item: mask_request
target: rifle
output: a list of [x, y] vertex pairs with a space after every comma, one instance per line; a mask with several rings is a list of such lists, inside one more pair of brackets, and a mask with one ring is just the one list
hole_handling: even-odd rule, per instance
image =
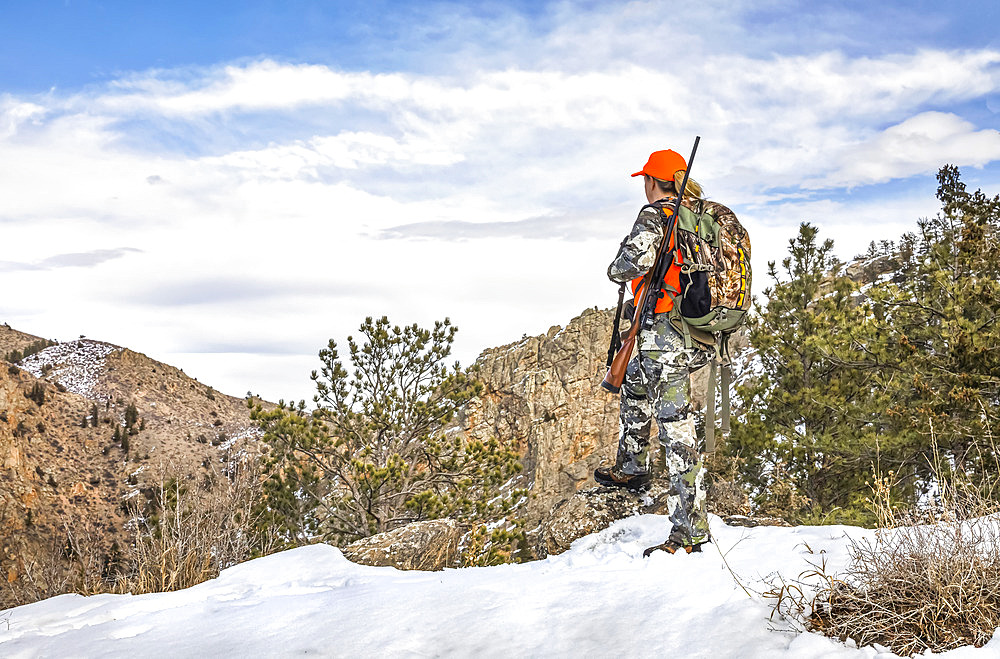
[[635, 308], [630, 328], [610, 366], [600, 387], [614, 394], [619, 393], [638, 336], [644, 325], [652, 316], [659, 298], [663, 296], [662, 283], [670, 267], [673, 263], [676, 250], [670, 248], [672, 242], [676, 248], [674, 236], [679, 209], [700, 140], [700, 136], [696, 136], [691, 154], [687, 162], [687, 167], [680, 187], [675, 186], [677, 194], [672, 207], [672, 213], [660, 244], [657, 249], [653, 267], [644, 275], [640, 292], [635, 302]]

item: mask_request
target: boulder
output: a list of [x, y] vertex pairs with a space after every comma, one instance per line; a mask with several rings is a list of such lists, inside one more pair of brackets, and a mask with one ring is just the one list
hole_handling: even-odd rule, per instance
[[557, 504], [540, 529], [538, 553], [542, 556], [559, 554], [567, 550], [576, 539], [602, 530], [617, 520], [640, 514], [668, 514], [671, 503], [667, 483], [660, 480], [654, 480], [649, 490], [641, 495], [618, 488], [598, 487], [583, 490]]
[[388, 532], [377, 534], [350, 544], [342, 549], [344, 556], [354, 563], [373, 566], [389, 566], [404, 570], [422, 570], [431, 571], [458, 566], [460, 558], [458, 548], [461, 530], [457, 522], [451, 518], [414, 522]]
[[729, 526], [738, 526], [751, 528], [761, 526], [767, 526], [790, 527], [794, 525], [785, 520], [777, 517], [761, 516], [733, 515], [723, 516], [723, 521]]

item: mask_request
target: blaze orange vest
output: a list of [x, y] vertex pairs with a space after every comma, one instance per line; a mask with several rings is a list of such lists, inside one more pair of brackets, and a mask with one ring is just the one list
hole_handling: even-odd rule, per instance
[[[667, 292], [675, 294], [680, 291], [680, 285], [679, 278], [681, 271], [682, 255], [680, 250], [676, 250], [674, 254], [674, 260], [667, 272], [662, 283], [663, 289]], [[653, 313], [664, 313], [670, 311], [673, 306], [673, 301], [668, 295], [664, 294], [657, 302]], [[630, 281], [634, 299], [638, 297], [641, 291], [643, 277], [638, 277]], [[669, 239], [668, 247], [668, 251], [674, 249], [674, 234], [672, 233]]]

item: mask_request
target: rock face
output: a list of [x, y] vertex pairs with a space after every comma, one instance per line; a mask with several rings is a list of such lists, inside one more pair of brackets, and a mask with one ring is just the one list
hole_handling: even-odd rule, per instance
[[439, 519], [411, 523], [402, 527], [357, 541], [341, 549], [347, 559], [355, 563], [374, 566], [389, 566], [404, 570], [441, 570], [447, 567], [457, 567], [459, 562], [459, 542], [461, 534], [459, 525], [452, 519]]
[[668, 514], [670, 504], [667, 483], [655, 480], [646, 494], [638, 495], [618, 488], [598, 487], [582, 491], [556, 505], [542, 526], [537, 553], [541, 555], [554, 555], [566, 551], [574, 540], [605, 528], [615, 521], [639, 514]]
[[592, 471], [604, 461], [613, 460], [617, 442], [618, 398], [599, 387], [606, 372], [605, 365], [613, 312], [588, 309], [564, 327], [553, 327], [546, 334], [484, 351], [474, 366], [486, 388], [481, 396], [468, 404], [460, 421], [464, 431], [471, 436], [483, 439], [493, 436], [515, 444], [520, 448], [524, 470], [522, 486], [530, 488], [532, 495], [525, 514], [533, 523], [544, 519], [555, 504], [572, 496], [587, 485], [593, 485]]

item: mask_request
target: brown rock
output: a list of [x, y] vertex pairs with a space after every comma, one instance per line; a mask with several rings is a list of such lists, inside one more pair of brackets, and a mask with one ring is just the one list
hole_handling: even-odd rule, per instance
[[446, 567], [458, 567], [458, 545], [461, 533], [456, 521], [449, 519], [440, 519], [415, 522], [391, 531], [375, 535], [355, 542], [342, 549], [346, 558], [355, 563], [373, 566], [389, 566], [404, 570], [440, 570]]
[[723, 521], [729, 526], [753, 527], [762, 526], [769, 526], [790, 527], [794, 525], [783, 519], [775, 517], [738, 515], [723, 516]]
[[10, 446], [6, 457], [3, 464], [3, 468], [15, 469], [21, 466], [21, 457], [19, 448], [15, 446]]
[[668, 510], [668, 491], [665, 483], [655, 480], [648, 492], [640, 495], [618, 488], [598, 487], [582, 491], [556, 505], [541, 527], [539, 554], [555, 555], [566, 551], [576, 539], [602, 530], [615, 521], [639, 514], [666, 514]]
[[476, 362], [477, 374], [485, 385], [483, 394], [465, 408], [460, 422], [467, 435], [481, 439], [495, 437], [518, 446], [524, 468], [519, 487], [530, 487], [533, 496], [523, 514], [534, 523], [545, 518], [554, 504], [573, 495], [580, 489], [592, 484], [592, 471], [603, 462], [612, 459], [617, 441], [617, 421], [618, 399], [598, 387], [606, 371], [604, 366], [610, 334], [612, 312], [589, 309], [563, 327], [553, 327], [545, 335], [525, 338], [518, 342], [484, 351]]

